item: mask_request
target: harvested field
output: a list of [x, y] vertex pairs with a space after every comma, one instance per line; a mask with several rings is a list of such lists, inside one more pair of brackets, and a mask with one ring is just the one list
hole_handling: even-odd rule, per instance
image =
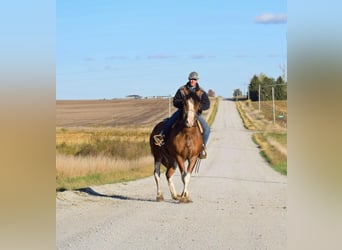
[[[168, 117], [169, 111], [169, 99], [155, 98], [157, 99], [127, 99], [105, 100], [56, 100], [56, 127], [84, 127], [113, 126], [151, 126], [165, 118]], [[172, 112], [175, 110], [172, 106]]]
[[[121, 126], [130, 127], [152, 127], [158, 122], [169, 116], [169, 104], [170, 100], [166, 98], [155, 98], [151, 99], [126, 99], [104, 100], [56, 100], [56, 127], [62, 128], [79, 127], [117, 127]], [[205, 118], [210, 113], [215, 102], [215, 98], [211, 98], [211, 109], [202, 113]], [[175, 109], [172, 104], [172, 99], [171, 101], [171, 112], [173, 113]]]

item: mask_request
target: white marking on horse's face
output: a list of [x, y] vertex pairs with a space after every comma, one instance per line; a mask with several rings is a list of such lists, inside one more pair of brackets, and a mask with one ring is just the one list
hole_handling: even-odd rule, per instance
[[194, 125], [195, 119], [195, 115], [194, 104], [192, 99], [189, 99], [188, 102], [188, 106], [189, 108], [187, 116], [187, 126], [192, 127]]

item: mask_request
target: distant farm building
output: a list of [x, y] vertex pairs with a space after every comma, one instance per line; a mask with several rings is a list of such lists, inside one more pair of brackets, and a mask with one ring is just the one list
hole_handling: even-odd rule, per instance
[[142, 99], [142, 96], [133, 94], [134, 95], [128, 95], [125, 97], [132, 99]]

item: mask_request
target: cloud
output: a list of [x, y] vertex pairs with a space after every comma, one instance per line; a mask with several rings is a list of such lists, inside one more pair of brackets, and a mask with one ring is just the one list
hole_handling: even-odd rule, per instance
[[175, 58], [175, 56], [164, 54], [159, 54], [155, 55], [151, 55], [146, 58], [150, 59], [164, 59]]
[[266, 24], [278, 24], [287, 23], [287, 15], [283, 14], [278, 14], [278, 15], [270, 13], [263, 13], [255, 18], [255, 23]]
[[210, 58], [214, 58], [216, 57], [212, 55], [200, 54], [193, 54], [195, 55], [191, 55], [190, 58], [193, 59], [205, 59]]

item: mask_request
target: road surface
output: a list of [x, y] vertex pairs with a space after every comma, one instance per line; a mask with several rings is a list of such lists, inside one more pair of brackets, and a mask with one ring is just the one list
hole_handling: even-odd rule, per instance
[[[244, 128], [234, 102], [222, 100], [219, 104], [217, 116], [211, 129], [211, 133], [208, 144], [208, 159], [202, 160], [199, 173], [194, 173], [191, 178], [189, 188], [192, 203], [181, 204], [171, 199], [165, 176], [161, 177], [165, 202], [155, 202], [156, 190], [151, 168], [151, 177], [132, 182], [89, 187], [79, 191], [69, 191], [58, 193], [56, 197], [56, 249], [92, 249], [234, 249], [272, 249], [286, 249], [286, 219], [287, 207], [286, 200], [287, 178], [272, 170], [260, 155], [258, 147], [252, 141], [251, 137], [252, 133]], [[174, 178], [177, 191], [181, 193], [182, 187], [178, 171]]]

